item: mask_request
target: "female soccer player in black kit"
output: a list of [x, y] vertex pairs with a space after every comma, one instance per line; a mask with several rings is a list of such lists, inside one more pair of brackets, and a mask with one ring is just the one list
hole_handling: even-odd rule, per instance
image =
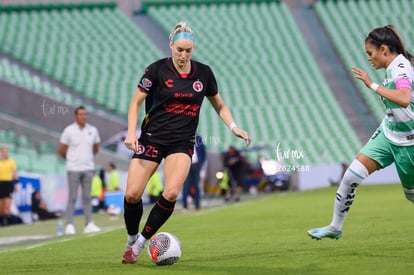
[[[194, 32], [184, 22], [180, 22], [174, 27], [170, 36], [170, 47], [172, 51], [172, 57], [159, 60], [147, 67], [129, 106], [128, 117], [128, 133], [124, 142], [127, 148], [134, 151], [129, 167], [126, 191], [124, 201], [124, 218], [128, 236], [127, 244], [123, 256], [122, 263], [129, 264], [135, 263], [146, 243], [170, 217], [173, 211], [177, 198], [190, 169], [201, 104], [206, 95], [217, 113], [234, 135], [245, 140], [246, 146], [250, 144], [248, 133], [237, 127], [230, 111], [218, 93], [216, 80], [210, 66], [191, 60], [195, 44]], [[149, 178], [157, 169], [163, 157], [165, 160], [164, 165], [165, 185], [164, 190], [159, 199], [151, 210], [143, 230], [138, 235], [138, 228], [143, 213], [142, 196]], [[139, 110], [145, 99], [146, 114], [141, 126], [141, 135], [138, 142], [136, 134], [136, 128]]]

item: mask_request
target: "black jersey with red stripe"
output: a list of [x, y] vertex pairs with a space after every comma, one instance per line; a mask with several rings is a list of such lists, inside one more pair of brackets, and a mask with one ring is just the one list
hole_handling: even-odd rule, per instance
[[171, 58], [164, 58], [153, 63], [147, 67], [138, 85], [141, 91], [147, 93], [145, 104], [145, 109], [146, 115], [141, 126], [141, 137], [162, 145], [171, 145], [181, 143], [194, 142], [194, 137], [198, 124], [201, 105], [205, 96], [213, 96], [218, 93], [216, 80], [210, 67], [197, 61], [191, 60], [191, 71], [186, 75], [180, 75], [173, 65]]

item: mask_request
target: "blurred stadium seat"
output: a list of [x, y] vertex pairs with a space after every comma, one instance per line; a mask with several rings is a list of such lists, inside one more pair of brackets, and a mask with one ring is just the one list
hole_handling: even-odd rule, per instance
[[56, 149], [50, 143], [44, 142], [38, 145], [37, 149], [31, 142], [29, 136], [25, 135], [18, 135], [12, 130], [0, 130], [0, 146], [5, 146], [8, 148], [10, 157], [14, 159], [17, 164], [19, 172], [30, 172], [46, 174], [56, 174], [65, 172], [65, 163], [61, 160], [59, 158], [56, 153]]
[[[103, 7], [85, 8], [80, 9], [43, 9], [2, 11], [0, 18], [0, 48], [5, 52], [51, 77], [70, 87], [77, 92], [116, 113], [126, 115], [130, 99], [139, 77], [138, 69], [142, 69], [152, 61], [162, 56], [161, 54], [123, 13], [113, 7]], [[46, 93], [51, 92], [22, 71], [13, 74], [20, 77], [15, 81], [29, 85], [41, 85], [40, 91]], [[64, 100], [70, 101], [70, 97]]]

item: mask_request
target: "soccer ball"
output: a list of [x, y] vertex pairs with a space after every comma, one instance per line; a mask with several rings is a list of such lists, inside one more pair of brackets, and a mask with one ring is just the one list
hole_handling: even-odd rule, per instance
[[182, 254], [181, 245], [179, 239], [174, 235], [170, 233], [164, 232], [159, 232], [153, 236], [150, 240], [148, 247], [148, 253], [150, 257], [151, 261], [158, 265], [171, 265], [177, 262]]

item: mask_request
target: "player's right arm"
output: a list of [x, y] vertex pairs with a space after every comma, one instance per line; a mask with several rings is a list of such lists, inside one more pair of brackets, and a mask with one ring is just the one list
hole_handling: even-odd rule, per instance
[[70, 143], [70, 137], [68, 131], [68, 127], [66, 127], [63, 132], [60, 138], [59, 149], [59, 155], [64, 159], [66, 159], [66, 157], [69, 141]]
[[59, 148], [59, 153], [62, 157], [62, 158], [66, 159], [66, 155], [68, 146], [67, 144], [60, 143]]
[[138, 142], [136, 134], [139, 111], [142, 104], [147, 96], [147, 92], [146, 92], [142, 90], [138, 87], [130, 103], [129, 109], [128, 112], [128, 126], [127, 135], [125, 139], [124, 143], [127, 147], [135, 152], [137, 151], [138, 147]]

